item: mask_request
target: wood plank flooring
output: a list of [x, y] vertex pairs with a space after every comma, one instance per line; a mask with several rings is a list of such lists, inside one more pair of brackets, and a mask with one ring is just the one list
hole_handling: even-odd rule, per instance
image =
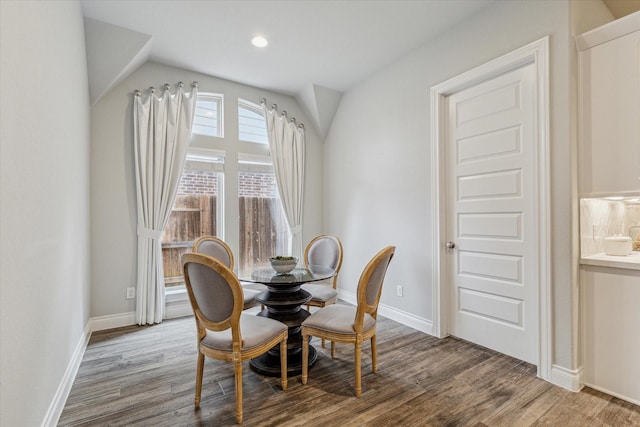
[[[537, 426], [640, 426], [640, 407], [588, 388], [574, 394], [535, 377], [536, 367], [476, 345], [453, 338], [437, 339], [380, 316], [378, 326], [378, 374], [372, 374], [369, 344], [363, 346], [363, 394], [359, 400], [354, 395], [353, 348], [339, 343], [336, 359], [331, 360], [328, 346], [324, 350], [317, 339], [312, 342], [319, 351], [319, 361], [310, 369], [308, 385], [302, 386], [299, 376], [289, 378], [289, 389], [281, 391], [278, 378], [260, 376], [244, 364], [244, 426], [251, 426]], [[232, 364], [206, 359], [201, 406], [198, 411], [193, 407], [196, 362], [195, 325], [193, 318], [181, 318], [146, 327], [130, 327], [93, 334], [58, 425], [63, 426], [235, 426], [235, 396]]]

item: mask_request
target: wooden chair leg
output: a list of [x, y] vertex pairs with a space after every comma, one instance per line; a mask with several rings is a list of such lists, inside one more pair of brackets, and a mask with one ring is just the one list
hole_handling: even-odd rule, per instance
[[334, 359], [336, 354], [336, 345], [334, 341], [331, 341], [331, 358]]
[[201, 397], [202, 386], [203, 376], [204, 360], [205, 356], [199, 350], [198, 352], [196, 380], [195, 401], [195, 406], [198, 407], [200, 403]]
[[356, 397], [361, 397], [361, 340], [357, 339], [355, 345], [355, 387]]
[[309, 339], [308, 335], [303, 333], [302, 338], [302, 371], [301, 380], [302, 384], [306, 384], [308, 375], [308, 351], [309, 353], [308, 345]]
[[235, 367], [235, 378], [236, 400], [236, 419], [238, 424], [241, 424], [243, 420], [243, 413], [242, 390], [242, 361], [239, 357], [234, 361]]
[[282, 390], [286, 390], [288, 385], [287, 364], [287, 340], [286, 338], [281, 342], [280, 347], [281, 369], [281, 386]]
[[325, 340], [323, 337], [321, 340], [321, 344], [322, 348], [325, 348]]
[[372, 363], [372, 367], [373, 373], [377, 373], [377, 356], [376, 341], [376, 337], [374, 334], [371, 338], [371, 343]]

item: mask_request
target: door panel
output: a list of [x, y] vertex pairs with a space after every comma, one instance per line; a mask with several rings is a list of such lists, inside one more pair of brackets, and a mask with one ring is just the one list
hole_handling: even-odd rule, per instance
[[484, 293], [462, 288], [459, 289], [460, 310], [467, 313], [472, 314], [490, 321], [496, 321], [518, 326], [522, 326], [522, 319], [523, 315], [522, 310], [523, 305], [522, 300]]
[[523, 235], [522, 224], [522, 212], [514, 213], [463, 213], [458, 216], [458, 235], [463, 238], [507, 239], [512, 239], [521, 240]]
[[463, 201], [471, 199], [503, 198], [506, 197], [518, 197], [522, 195], [521, 170], [518, 169], [514, 170], [486, 173], [479, 173], [472, 175], [457, 177], [457, 184], [458, 200]]
[[531, 64], [453, 94], [447, 98], [446, 178], [447, 234], [456, 247], [448, 251], [451, 304], [450, 329], [451, 334], [537, 365], [538, 313], [537, 253], [536, 246], [537, 222], [534, 217], [536, 140], [534, 119], [535, 101], [534, 68]]
[[504, 129], [459, 140], [457, 146], [458, 164], [470, 161], [499, 157], [519, 153], [521, 149], [520, 144], [519, 126]]

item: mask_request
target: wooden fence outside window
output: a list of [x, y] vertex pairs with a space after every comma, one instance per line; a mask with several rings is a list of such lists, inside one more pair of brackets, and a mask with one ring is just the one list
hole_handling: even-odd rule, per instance
[[[284, 218], [279, 200], [275, 198], [253, 197], [240, 197], [239, 202], [240, 237], [239, 253], [234, 254], [236, 272], [241, 277], [257, 265], [268, 265], [269, 257], [284, 254], [288, 243], [288, 226]], [[199, 194], [201, 195], [178, 195], [169, 220], [161, 239], [165, 282], [166, 287], [184, 286], [180, 259], [184, 253], [190, 252], [194, 241], [201, 236], [215, 236], [217, 228], [216, 219], [216, 195]]]

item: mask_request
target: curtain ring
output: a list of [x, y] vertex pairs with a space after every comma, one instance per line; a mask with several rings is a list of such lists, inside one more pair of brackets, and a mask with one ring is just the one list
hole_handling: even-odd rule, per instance
[[178, 88], [183, 88], [184, 85], [183, 82], [178, 82]]
[[171, 87], [167, 82], [165, 85], [164, 83], [163, 89], [166, 91], [170, 90], [170, 86]]
[[134, 96], [139, 97], [141, 96], [141, 92], [139, 90], [135, 90], [134, 92]]
[[196, 88], [200, 87], [199, 86], [197, 81], [193, 81], [192, 83], [192, 87]]
[[154, 87], [150, 87], [149, 90], [150, 93], [153, 94], [155, 93], [155, 89]]

